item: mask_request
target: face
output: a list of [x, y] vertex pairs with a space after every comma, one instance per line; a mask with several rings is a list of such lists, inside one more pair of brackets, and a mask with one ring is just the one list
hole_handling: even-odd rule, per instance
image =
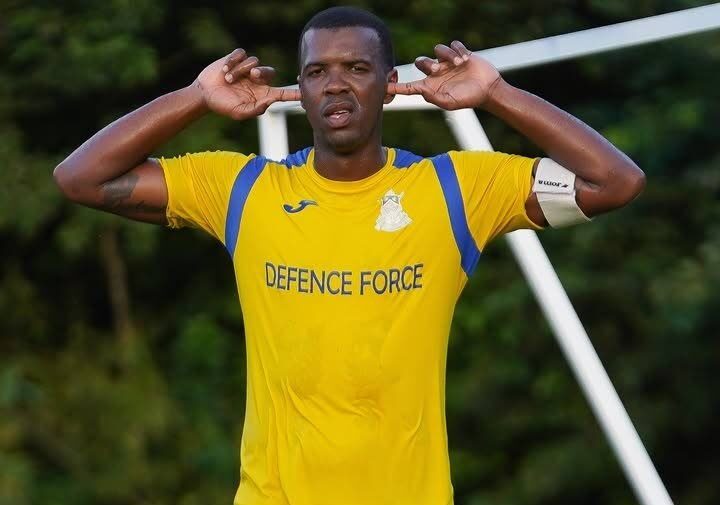
[[300, 74], [298, 80], [302, 96], [302, 104], [307, 113], [307, 117], [313, 129], [315, 144], [338, 153], [348, 153], [356, 151], [371, 142], [380, 142], [383, 103], [387, 103], [393, 98], [386, 94], [387, 82], [397, 82], [397, 73], [394, 69], [388, 70], [383, 62], [379, 38], [375, 30], [363, 27], [349, 27], [337, 29], [312, 29], [306, 32], [302, 41]]

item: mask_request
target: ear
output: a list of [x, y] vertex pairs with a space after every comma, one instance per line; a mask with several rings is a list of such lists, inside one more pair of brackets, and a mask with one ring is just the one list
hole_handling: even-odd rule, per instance
[[[390, 83], [397, 83], [398, 81], [398, 73], [397, 71], [394, 67], [387, 75], [387, 82]], [[384, 99], [383, 102], [385, 104], [389, 104], [394, 99], [395, 95], [387, 94], [386, 94]]]

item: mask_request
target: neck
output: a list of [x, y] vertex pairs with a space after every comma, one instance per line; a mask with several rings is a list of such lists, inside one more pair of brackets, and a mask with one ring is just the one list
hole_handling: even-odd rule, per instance
[[386, 151], [381, 144], [381, 142], [369, 144], [351, 153], [338, 153], [327, 147], [315, 143], [314, 161], [315, 169], [319, 174], [328, 179], [340, 181], [352, 181], [364, 179], [378, 171], [385, 165], [387, 157]]

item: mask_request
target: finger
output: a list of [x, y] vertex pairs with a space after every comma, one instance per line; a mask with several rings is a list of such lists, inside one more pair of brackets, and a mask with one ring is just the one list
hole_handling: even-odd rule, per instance
[[387, 89], [387, 93], [391, 95], [415, 95], [422, 94], [425, 88], [424, 80], [418, 80], [420, 81], [415, 81], [403, 83], [388, 83]]
[[272, 81], [276, 73], [274, 68], [267, 66], [258, 66], [251, 69], [249, 73], [251, 80], [260, 84], [267, 84], [269, 85]]
[[227, 57], [223, 66], [222, 71], [226, 73], [234, 66], [238, 63], [246, 58], [247, 54], [245, 50], [241, 48], [237, 48], [231, 53]]
[[455, 50], [459, 54], [460, 54], [464, 61], [467, 61], [472, 54], [472, 53], [462, 42], [458, 40], [454, 40], [451, 44], [451, 48]]
[[288, 87], [286, 88], [271, 88], [271, 95], [274, 101], [299, 101], [301, 98], [301, 93], [299, 89], [295, 88]]
[[430, 58], [424, 56], [420, 56], [415, 61], [415, 66], [421, 71], [427, 75], [435, 74], [444, 71], [454, 65], [445, 61], [439, 62]]
[[432, 65], [436, 63], [434, 60], [425, 56], [421, 56], [415, 59], [415, 66], [426, 75], [430, 75], [432, 72]]
[[443, 61], [450, 62], [454, 63], [455, 65], [459, 65], [463, 63], [463, 59], [461, 55], [453, 49], [443, 44], [437, 44], [434, 49], [435, 53], [438, 58], [439, 62]]
[[235, 82], [240, 79], [248, 75], [251, 69], [259, 65], [259, 61], [257, 57], [251, 56], [238, 63], [235, 67], [231, 67], [229, 71], [225, 75], [225, 80], [229, 83]]

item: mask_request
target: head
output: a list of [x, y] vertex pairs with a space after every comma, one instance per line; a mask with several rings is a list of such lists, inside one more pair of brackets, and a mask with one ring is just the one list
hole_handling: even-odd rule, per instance
[[330, 149], [338, 153], [352, 153], [372, 142], [381, 142], [383, 104], [391, 102], [392, 96], [386, 94], [387, 82], [397, 82], [392, 44], [389, 31], [384, 22], [371, 13], [352, 7], [334, 7], [316, 14], [305, 26], [299, 39], [299, 58], [300, 70], [298, 81], [302, 95], [302, 104], [313, 129], [315, 145]]

